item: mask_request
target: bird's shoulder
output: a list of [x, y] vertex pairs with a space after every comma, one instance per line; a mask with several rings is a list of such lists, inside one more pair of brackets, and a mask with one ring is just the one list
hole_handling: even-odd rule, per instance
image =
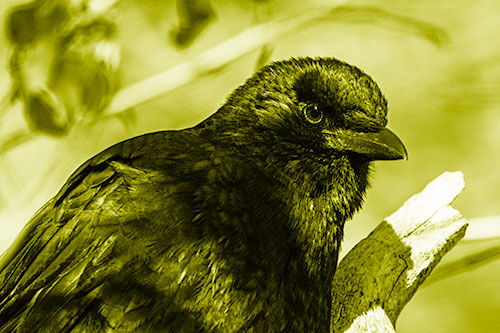
[[[184, 315], [176, 314], [175, 319], [181, 326], [201, 327], [196, 312], [204, 311], [200, 305], [209, 296], [195, 291], [203, 288], [210, 270], [218, 244], [231, 241], [224, 238], [229, 234], [234, 234], [235, 247], [240, 247], [240, 253], [232, 253], [234, 261], [244, 260], [239, 237], [250, 235], [252, 227], [258, 233], [258, 222], [271, 217], [273, 213], [259, 210], [270, 197], [270, 183], [258, 169], [243, 157], [227, 151], [189, 131], [166, 131], [140, 136], [113, 146], [87, 161], [73, 173], [62, 188], [29, 222], [15, 243], [3, 256], [0, 263], [0, 323], [18, 317], [10, 322], [26, 329], [38, 329], [50, 324], [59, 329], [79, 325], [83, 327], [98, 327], [103, 322], [109, 327], [134, 328], [148, 324], [144, 319], [165, 318], [165, 313], [181, 311]], [[192, 311], [177, 307], [176, 300], [184, 307], [189, 305]], [[167, 303], [162, 306], [147, 306], [156, 302]], [[50, 316], [43, 310], [51, 308]], [[222, 253], [233, 250], [221, 248]], [[150, 300], [144, 297], [151, 292]], [[109, 290], [119, 287], [123, 290]], [[188, 299], [193, 299], [191, 306]]]

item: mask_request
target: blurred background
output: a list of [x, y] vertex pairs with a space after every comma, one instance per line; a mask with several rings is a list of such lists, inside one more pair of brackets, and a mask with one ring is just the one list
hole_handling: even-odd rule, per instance
[[228, 94], [264, 63], [294, 56], [334, 56], [362, 68], [378, 82], [390, 103], [389, 127], [402, 138], [409, 152], [409, 161], [377, 162], [364, 209], [347, 226], [343, 254], [407, 199], [444, 171], [463, 171], [467, 187], [453, 205], [471, 221], [467, 235], [443, 260], [406, 307], [396, 324], [399, 332], [497, 332], [500, 325], [500, 208], [497, 202], [500, 195], [500, 72], [500, 2], [494, 0], [464, 1], [356, 1], [240, 0], [37, 0], [33, 1], [5, 0], [0, 3], [3, 24], [0, 36], [0, 157], [0, 252], [8, 247], [29, 217], [58, 191], [69, 175], [83, 162], [108, 146], [135, 135], [163, 129], [179, 129], [197, 124], [221, 106]]

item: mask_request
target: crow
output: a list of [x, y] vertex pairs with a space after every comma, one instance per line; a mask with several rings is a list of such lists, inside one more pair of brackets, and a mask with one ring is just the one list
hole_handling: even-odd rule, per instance
[[330, 326], [331, 283], [336, 267], [345, 224], [362, 205], [372, 161], [406, 159], [406, 150], [400, 139], [387, 128], [387, 101], [372, 78], [357, 68], [334, 58], [312, 58], [306, 57], [274, 62], [262, 68], [232, 93], [215, 113], [194, 127], [178, 131], [163, 131], [141, 135], [114, 145], [88, 160], [73, 173], [58, 193], [35, 214], [0, 260], [0, 331], [36, 332], [105, 331], [203, 332], [208, 331], [276, 331], [327, 332]]

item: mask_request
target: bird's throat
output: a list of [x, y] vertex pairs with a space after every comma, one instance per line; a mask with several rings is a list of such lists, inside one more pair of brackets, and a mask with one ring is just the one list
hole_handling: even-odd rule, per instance
[[359, 163], [348, 156], [340, 156], [335, 159], [327, 161], [320, 159], [299, 159], [290, 161], [276, 172], [276, 177], [282, 186], [286, 188], [283, 192], [285, 206], [289, 215], [290, 227], [298, 250], [296, 259], [304, 262], [310, 277], [314, 279], [331, 280], [334, 274], [343, 234], [344, 225], [361, 206], [367, 184], [368, 162]]
[[[353, 161], [347, 156], [342, 156], [334, 160], [306, 159], [289, 160], [286, 165], [279, 166], [274, 163], [274, 178], [278, 181], [286, 212], [292, 239], [288, 255], [289, 259], [283, 280], [287, 283], [283, 286], [285, 294], [293, 295], [291, 309], [299, 309], [320, 323], [329, 322], [331, 298], [331, 283], [336, 268], [345, 222], [350, 219], [360, 206], [365, 192], [368, 164], [353, 166]], [[295, 316], [304, 316], [300, 312]], [[359, 173], [361, 167], [365, 171]], [[362, 180], [357, 176], [362, 175]]]

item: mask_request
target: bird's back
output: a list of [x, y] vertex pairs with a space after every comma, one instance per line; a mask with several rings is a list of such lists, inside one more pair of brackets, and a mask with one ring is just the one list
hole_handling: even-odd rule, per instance
[[273, 223], [278, 217], [274, 211], [264, 209], [272, 199], [268, 182], [248, 161], [220, 149], [190, 131], [176, 132], [159, 132], [135, 138], [114, 146], [83, 164], [70, 178], [58, 194], [45, 205], [29, 222], [12, 247], [4, 254], [0, 263], [0, 327], [2, 331], [50, 329], [57, 331], [104, 329], [130, 330], [165, 329], [172, 331], [190, 331], [221, 326], [234, 329], [243, 327], [250, 319], [256, 318], [265, 311], [258, 303], [271, 298], [265, 290], [274, 290], [264, 267], [270, 264], [276, 244], [269, 243], [270, 239], [279, 240]]

